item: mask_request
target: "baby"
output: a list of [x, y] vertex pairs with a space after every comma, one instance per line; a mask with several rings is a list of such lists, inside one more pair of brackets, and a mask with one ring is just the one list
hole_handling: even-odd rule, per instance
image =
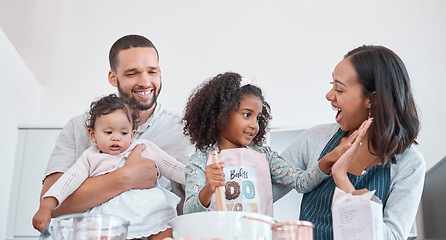
[[[145, 148], [141, 155], [154, 160], [161, 174], [170, 179], [181, 184], [185, 184], [184, 170], [185, 166], [166, 153], [149, 141], [140, 139], [131, 140], [136, 132], [138, 115], [128, 103], [114, 94], [110, 94], [92, 103], [86, 125], [91, 141], [97, 145], [87, 149], [71, 168], [66, 171], [43, 196], [38, 210], [33, 218], [33, 227], [42, 232], [51, 223], [51, 211], [56, 208], [84, 182], [86, 178], [108, 173], [124, 165], [126, 159], [135, 146], [139, 144], [145, 144]], [[172, 235], [172, 231], [167, 222], [176, 216], [176, 207], [181, 199], [171, 192], [161, 187], [157, 186], [151, 189], [133, 189], [123, 193], [108, 201], [89, 210], [90, 213], [100, 213], [116, 215], [122, 217], [130, 222], [127, 238], [136, 238], [149, 237], [149, 239], [161, 239]]]

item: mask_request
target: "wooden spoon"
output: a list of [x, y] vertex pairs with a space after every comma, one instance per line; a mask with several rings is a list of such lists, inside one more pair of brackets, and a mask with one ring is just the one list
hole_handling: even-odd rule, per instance
[[[217, 208], [218, 211], [227, 211], [227, 209], [225, 206], [225, 190], [223, 186], [219, 186], [221, 187], [216, 187], [215, 192], [216, 196]], [[218, 155], [217, 151], [212, 151], [212, 159], [213, 163], [217, 163], [219, 162]]]

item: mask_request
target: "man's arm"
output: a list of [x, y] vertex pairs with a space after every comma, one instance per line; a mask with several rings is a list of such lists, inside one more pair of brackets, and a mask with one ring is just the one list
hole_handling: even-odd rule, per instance
[[[131, 189], [146, 189], [154, 187], [157, 177], [158, 171], [155, 166], [154, 161], [141, 157], [141, 152], [145, 146], [143, 145], [138, 145], [130, 154], [124, 166], [112, 172], [99, 176], [89, 178], [56, 209], [52, 211], [52, 217], [56, 217], [62, 215], [72, 213], [81, 213], [93, 207], [103, 203], [120, 194]], [[42, 187], [41, 196], [58, 180], [63, 173], [54, 173], [48, 176], [47, 176]]]

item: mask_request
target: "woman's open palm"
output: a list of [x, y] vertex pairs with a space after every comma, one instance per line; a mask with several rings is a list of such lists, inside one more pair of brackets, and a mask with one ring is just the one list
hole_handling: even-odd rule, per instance
[[350, 164], [364, 136], [371, 124], [373, 120], [371, 117], [361, 124], [358, 130], [358, 134], [356, 138], [352, 144], [346, 152], [336, 161], [332, 167], [332, 174], [335, 182], [338, 188], [339, 188], [345, 192], [352, 192], [356, 190], [349, 180], [347, 176], [347, 171]]

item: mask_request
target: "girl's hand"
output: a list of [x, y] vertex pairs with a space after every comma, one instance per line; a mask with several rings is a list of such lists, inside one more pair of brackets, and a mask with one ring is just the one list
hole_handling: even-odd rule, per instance
[[215, 191], [216, 187], [225, 186], [225, 175], [223, 172], [224, 165], [223, 161], [218, 163], [214, 163], [209, 165], [205, 167], [206, 184], [200, 192], [199, 194], [199, 198], [203, 206], [209, 206], [211, 199], [211, 198]]
[[206, 186], [208, 186], [209, 190], [213, 193], [215, 192], [215, 188], [221, 186], [225, 186], [225, 175], [223, 172], [224, 163], [222, 162], [218, 162], [220, 163], [216, 163], [208, 165], [205, 169], [206, 181]]
[[366, 132], [374, 119], [370, 118], [362, 123], [361, 127], [357, 131], [356, 137], [353, 143], [349, 141], [348, 145], [352, 145], [348, 149], [335, 163], [332, 168], [332, 172], [333, 178], [337, 186], [342, 190], [347, 193], [355, 191], [354, 187], [349, 180], [347, 176], [347, 171], [350, 164]]
[[324, 173], [328, 175], [332, 169], [333, 164], [349, 149], [357, 137], [358, 135], [358, 130], [355, 130], [349, 137], [346, 142], [340, 144], [334, 149], [323, 157], [319, 162], [319, 167]]

